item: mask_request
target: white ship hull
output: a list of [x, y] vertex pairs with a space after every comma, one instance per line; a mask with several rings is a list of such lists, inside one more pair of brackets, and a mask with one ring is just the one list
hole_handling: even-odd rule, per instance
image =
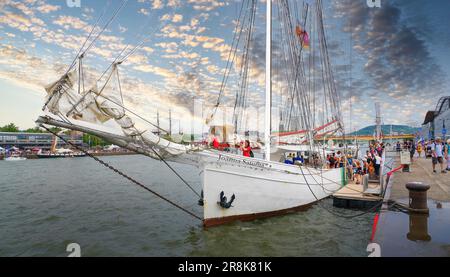
[[[303, 209], [320, 200], [329, 196], [334, 192], [341, 188], [343, 182], [342, 177], [342, 169], [318, 170], [279, 163], [227, 154], [220, 154], [216, 160], [204, 163], [202, 174], [204, 207], [204, 226], [207, 227], [226, 223], [237, 220], [249, 220], [283, 214]], [[221, 191], [226, 196], [228, 203], [233, 193], [236, 197], [228, 209], [219, 204]]]

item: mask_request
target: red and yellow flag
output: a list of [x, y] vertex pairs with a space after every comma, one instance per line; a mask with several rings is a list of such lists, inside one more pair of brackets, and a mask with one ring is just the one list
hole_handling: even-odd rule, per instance
[[301, 44], [304, 49], [309, 49], [310, 45], [309, 35], [308, 34], [306, 30], [303, 30], [301, 26], [296, 26], [296, 33], [299, 39]]

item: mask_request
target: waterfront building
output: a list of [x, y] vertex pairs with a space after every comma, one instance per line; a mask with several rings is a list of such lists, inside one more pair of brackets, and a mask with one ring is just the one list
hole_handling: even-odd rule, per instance
[[422, 127], [421, 135], [425, 140], [433, 139], [436, 137], [441, 137], [445, 139], [449, 139], [450, 135], [447, 130], [450, 125], [450, 96], [446, 96], [439, 99], [439, 100], [434, 111], [427, 111]]
[[[0, 147], [7, 149], [14, 146], [24, 150], [31, 149], [36, 147], [44, 149], [50, 149], [53, 139], [53, 135], [49, 133], [36, 133], [14, 132], [0, 132]], [[74, 134], [70, 135], [62, 135], [63, 138], [77, 145], [82, 146], [83, 144], [82, 135], [78, 134]], [[58, 139], [57, 147], [65, 147], [66, 143], [63, 141]]]

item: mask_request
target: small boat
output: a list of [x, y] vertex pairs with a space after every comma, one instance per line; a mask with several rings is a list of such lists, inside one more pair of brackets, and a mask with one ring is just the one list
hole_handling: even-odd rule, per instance
[[80, 157], [84, 157], [87, 155], [83, 153], [43, 153], [41, 154], [37, 154], [37, 157], [40, 158], [67, 158]]
[[57, 136], [53, 136], [53, 138], [51, 146], [50, 151], [43, 152], [40, 148], [36, 155], [39, 158], [68, 158], [81, 157], [85, 157], [86, 155], [85, 153], [79, 152], [74, 152], [74, 151], [70, 149], [66, 149], [62, 148], [58, 149], [56, 148], [58, 140]]
[[71, 150], [67, 149], [59, 149], [54, 152], [44, 152], [40, 151], [35, 155], [39, 158], [68, 158], [81, 157], [85, 157], [86, 155], [85, 153], [79, 152], [75, 152]]
[[3, 160], [8, 161], [20, 161], [27, 160], [27, 158], [26, 157], [22, 157], [17, 155], [14, 155], [7, 157]]

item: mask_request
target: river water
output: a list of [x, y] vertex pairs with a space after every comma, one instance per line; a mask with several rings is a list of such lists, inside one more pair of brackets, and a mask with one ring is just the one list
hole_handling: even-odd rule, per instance
[[[374, 213], [351, 219], [345, 219], [332, 215], [317, 205], [304, 212], [249, 222], [239, 222], [207, 229], [203, 229], [201, 222], [166, 203], [91, 159], [85, 158], [31, 160], [12, 162], [0, 161], [0, 256], [67, 256], [66, 248], [69, 243], [79, 243], [82, 256], [367, 256], [366, 248], [369, 241]], [[143, 156], [133, 155], [101, 158], [170, 199], [201, 216], [203, 210], [197, 205], [198, 198], [162, 163]], [[176, 169], [196, 190], [200, 191], [199, 169], [190, 166], [173, 164]], [[327, 199], [321, 203], [337, 212], [349, 215], [360, 212], [333, 208], [331, 199]]]

